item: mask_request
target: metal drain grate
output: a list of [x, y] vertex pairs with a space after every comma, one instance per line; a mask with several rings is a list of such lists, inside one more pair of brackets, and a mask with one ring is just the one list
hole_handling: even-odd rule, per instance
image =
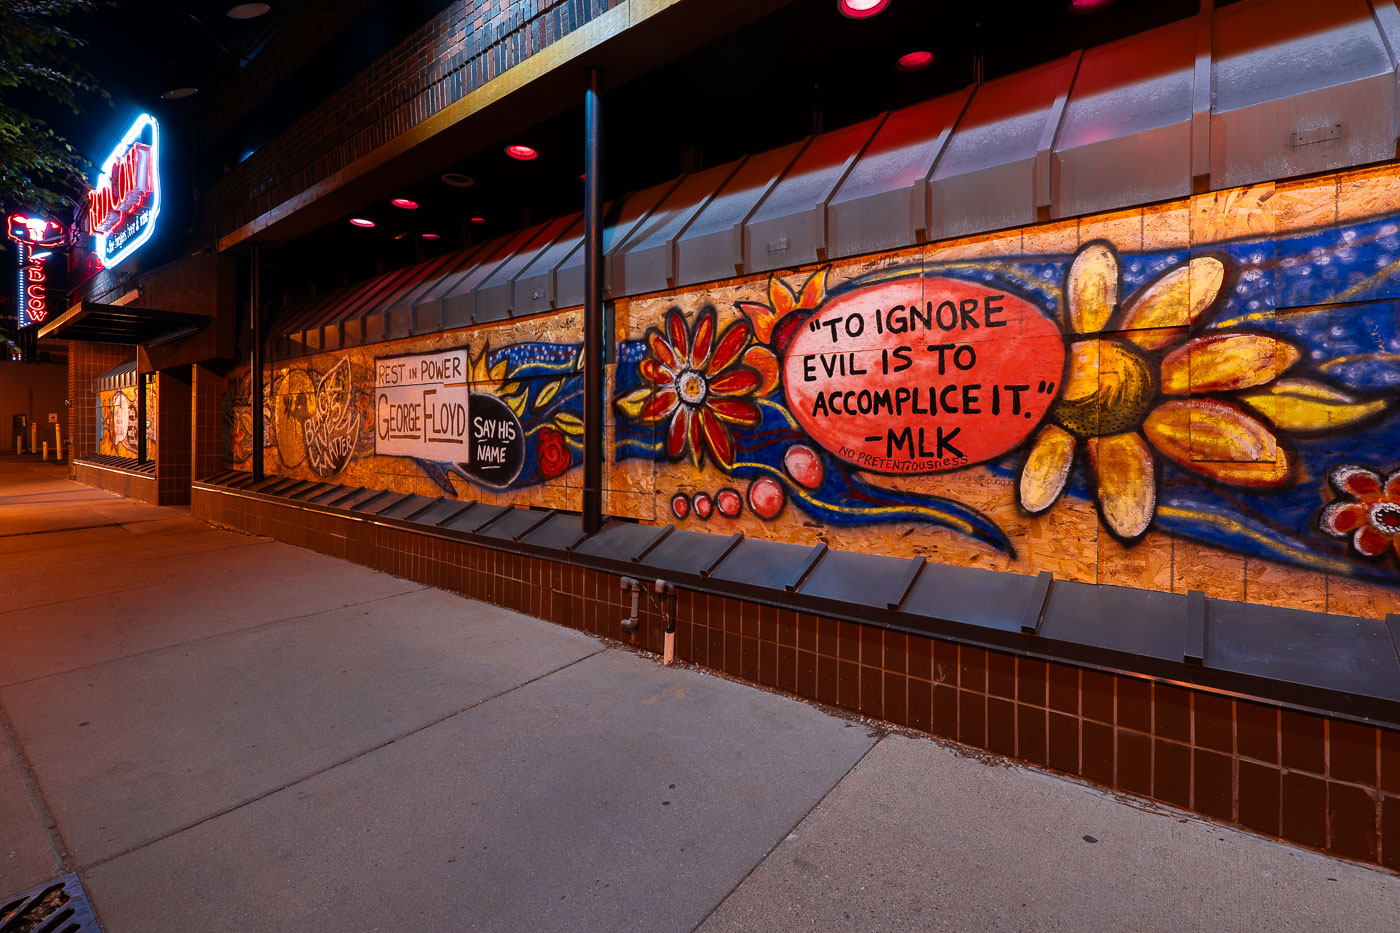
[[0, 933], [100, 933], [91, 907], [76, 873], [71, 873], [54, 881], [31, 889], [0, 903]]

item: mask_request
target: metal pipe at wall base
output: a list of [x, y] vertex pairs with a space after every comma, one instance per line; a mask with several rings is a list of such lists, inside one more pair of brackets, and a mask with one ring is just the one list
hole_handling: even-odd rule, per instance
[[603, 408], [602, 403], [604, 354], [603, 350], [602, 239], [601, 119], [601, 71], [590, 67], [585, 95], [585, 170], [584, 243], [585, 267], [583, 374], [584, 378], [583, 420], [584, 428], [582, 515], [584, 533], [593, 534], [602, 528], [602, 496], [604, 441]]

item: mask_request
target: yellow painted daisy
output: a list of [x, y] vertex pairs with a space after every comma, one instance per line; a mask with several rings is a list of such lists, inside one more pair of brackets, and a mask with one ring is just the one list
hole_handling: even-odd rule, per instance
[[1044, 426], [1037, 433], [1019, 479], [1021, 506], [1033, 514], [1048, 510], [1064, 490], [1080, 441], [1088, 452], [1100, 513], [1108, 528], [1121, 539], [1137, 539], [1147, 530], [1155, 513], [1157, 483], [1153, 450], [1184, 468], [1223, 483], [1248, 486], [1279, 486], [1287, 481], [1292, 463], [1270, 427], [1245, 409], [1277, 412], [1275, 392], [1225, 396], [1270, 385], [1301, 358], [1298, 349], [1268, 334], [1224, 331], [1191, 337], [1189, 330], [1216, 301], [1225, 279], [1225, 265], [1215, 256], [1198, 256], [1154, 279], [1119, 305], [1120, 273], [1117, 256], [1107, 244], [1093, 243], [1082, 249], [1071, 264], [1064, 287], [1065, 322], [1071, 334], [1065, 385]]

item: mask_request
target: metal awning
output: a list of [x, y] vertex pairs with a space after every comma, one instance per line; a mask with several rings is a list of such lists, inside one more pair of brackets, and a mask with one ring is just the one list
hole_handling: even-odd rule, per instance
[[135, 387], [137, 380], [137, 362], [134, 358], [109, 370], [94, 380], [94, 391], [108, 391], [122, 388]]
[[203, 315], [126, 305], [122, 306], [81, 301], [38, 330], [38, 339], [55, 339], [124, 344], [155, 345], [195, 333], [212, 319]]
[[[606, 207], [603, 274], [606, 297], [629, 297], [758, 273], [1189, 196], [1197, 187], [1213, 190], [1364, 165], [1393, 158], [1400, 129], [1397, 88], [1400, 12], [1393, 1], [1240, 0], [1167, 25], [855, 124], [694, 173], [618, 199]], [[578, 214], [502, 237], [484, 246], [291, 306], [278, 321], [287, 355], [367, 343], [576, 306], [583, 301], [582, 221]]]

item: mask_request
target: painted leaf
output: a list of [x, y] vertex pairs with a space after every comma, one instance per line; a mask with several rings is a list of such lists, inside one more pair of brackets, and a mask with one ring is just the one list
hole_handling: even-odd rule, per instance
[[1268, 428], [1236, 406], [1216, 400], [1192, 399], [1167, 401], [1157, 407], [1144, 422], [1143, 431], [1152, 444], [1177, 465], [1222, 482], [1255, 486], [1277, 486], [1286, 482], [1291, 466], [1289, 458]]
[[640, 419], [642, 411], [654, 394], [653, 387], [647, 386], [636, 389], [615, 401], [615, 406], [630, 420], [636, 421]]
[[1039, 513], [1050, 507], [1058, 498], [1066, 483], [1073, 460], [1075, 440], [1070, 433], [1053, 424], [1047, 424], [1037, 436], [1021, 473], [1019, 489], [1022, 506], [1031, 513]]
[[567, 433], [580, 435], [584, 433], [584, 425], [581, 419], [574, 415], [568, 412], [560, 412], [555, 415], [554, 422], [560, 429]]
[[1153, 469], [1153, 457], [1146, 441], [1136, 431], [1103, 437], [1090, 438], [1087, 443], [1091, 463], [1096, 475], [1100, 511], [1106, 523], [1120, 538], [1133, 539], [1144, 534], [1153, 519], [1156, 503], [1156, 484]]
[[565, 380], [560, 379], [551, 382], [544, 387], [537, 395], [535, 402], [536, 408], [542, 408], [546, 405], [557, 395]]
[[1117, 259], [1112, 250], [1100, 243], [1088, 246], [1076, 256], [1067, 276], [1066, 289], [1068, 324], [1074, 333], [1095, 333], [1103, 329], [1110, 317], [1118, 300], [1119, 280]]
[[508, 397], [506, 400], [507, 405], [517, 417], [522, 417], [525, 410], [528, 394], [523, 392], [516, 395]]
[[1389, 405], [1383, 398], [1364, 401], [1333, 387], [1301, 378], [1280, 380], [1255, 390], [1241, 394], [1239, 398], [1252, 408], [1268, 417], [1276, 427], [1286, 431], [1299, 432], [1323, 431], [1350, 425], [1384, 411]]
[[1221, 334], [1193, 339], [1167, 354], [1162, 363], [1162, 391], [1168, 394], [1179, 395], [1237, 390], [1255, 387], [1273, 381], [1277, 375], [1291, 367], [1300, 357], [1300, 352], [1292, 345], [1270, 336], [1257, 334]]

